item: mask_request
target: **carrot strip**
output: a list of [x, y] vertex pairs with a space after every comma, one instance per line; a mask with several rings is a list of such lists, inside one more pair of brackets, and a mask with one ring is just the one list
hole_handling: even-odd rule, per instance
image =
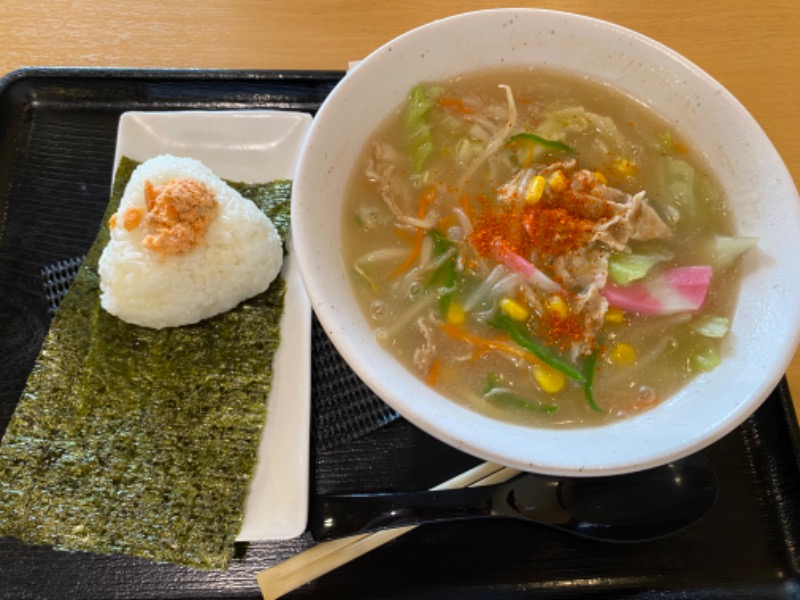
[[461, 195], [459, 199], [460, 205], [465, 214], [471, 223], [474, 219], [474, 212], [471, 204], [469, 200], [469, 197], [466, 193]]
[[402, 229], [396, 228], [394, 231], [395, 235], [407, 242], [412, 243], [416, 240], [416, 232], [412, 233], [407, 232], [407, 231]]
[[411, 253], [405, 261], [400, 265], [390, 274], [390, 278], [396, 277], [400, 274], [408, 269], [416, 260], [420, 254], [424, 237], [424, 230], [418, 229], [415, 238]]
[[437, 224], [438, 229], [441, 231], [447, 231], [452, 227], [458, 225], [458, 221], [454, 215], [447, 215], [440, 218]]
[[483, 352], [490, 350], [500, 351], [515, 356], [535, 365], [544, 364], [532, 354], [503, 341], [485, 338], [470, 333], [460, 327], [444, 323], [439, 326], [443, 332], [449, 336], [455, 339], [467, 342], [479, 347]]
[[[420, 254], [425, 233], [425, 229], [417, 228], [416, 234], [411, 252], [407, 259], [390, 274], [390, 278], [396, 277], [407, 269], [416, 261]], [[436, 198], [436, 189], [432, 187], [426, 190], [420, 197], [418, 212], [418, 218], [424, 219], [428, 210], [428, 206], [434, 202]]]
[[474, 111], [466, 105], [461, 99], [444, 97], [437, 99], [437, 104], [442, 107], [450, 108], [459, 113], [464, 114], [472, 114]]
[[689, 152], [688, 147], [683, 144], [679, 142], [674, 142], [673, 147], [676, 151], [681, 153], [686, 154]]
[[438, 357], [434, 359], [434, 360], [430, 366], [427, 376], [427, 384], [432, 387], [437, 383], [441, 370], [441, 359]]

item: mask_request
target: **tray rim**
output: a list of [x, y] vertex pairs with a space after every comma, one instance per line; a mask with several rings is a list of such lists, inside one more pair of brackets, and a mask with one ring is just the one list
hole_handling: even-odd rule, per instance
[[[340, 78], [345, 71], [325, 70], [318, 71], [298, 70], [283, 71], [276, 70], [214, 69], [152, 68], [76, 67], [25, 67], [10, 72], [0, 78], [0, 102], [2, 104], [5, 93], [19, 83], [50, 78], [62, 78], [79, 80], [100, 78], [154, 80], [161, 78], [167, 78], [179, 83], [189, 83], [207, 81], [223, 82], [232, 80], [253, 81], [283, 80], [292, 81], [314, 80], [320, 78]], [[793, 460], [796, 470], [800, 471], [800, 430], [794, 405], [785, 375], [773, 392], [781, 407], [780, 427], [786, 431], [793, 454]], [[784, 583], [791, 582], [796, 574], [786, 573]], [[309, 494], [316, 493], [313, 480]], [[208, 110], [214, 110], [212, 101]], [[236, 588], [232, 588], [230, 592], [237, 592]]]
[[117, 67], [95, 66], [25, 66], [0, 75], [0, 95], [9, 86], [25, 79], [61, 77], [66, 78], [90, 78], [104, 77], [118, 79], [130, 78], [151, 80], [166, 77], [178, 80], [224, 80], [237, 79], [258, 81], [272, 79], [299, 80], [313, 80], [321, 77], [340, 78], [345, 74], [346, 70], [311, 70], [293, 69], [289, 70], [271, 69], [244, 69], [164, 67]]

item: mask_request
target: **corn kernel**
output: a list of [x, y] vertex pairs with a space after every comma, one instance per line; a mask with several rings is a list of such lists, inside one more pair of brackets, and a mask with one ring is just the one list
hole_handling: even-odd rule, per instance
[[464, 323], [466, 319], [466, 313], [462, 305], [451, 300], [447, 309], [446, 320], [449, 325], [460, 325]]
[[633, 346], [624, 342], [619, 342], [612, 349], [609, 356], [610, 360], [615, 364], [622, 366], [630, 366], [637, 360], [637, 354]]
[[567, 180], [565, 175], [563, 171], [559, 169], [550, 175], [548, 182], [549, 187], [556, 192], [560, 192], [567, 188]]
[[597, 182], [603, 185], [607, 185], [608, 181], [605, 175], [598, 171], [596, 171], [592, 173], [592, 174]]
[[534, 378], [542, 390], [547, 393], [554, 394], [559, 392], [564, 388], [566, 381], [565, 377], [562, 373], [544, 365], [536, 365], [533, 369], [533, 374]]
[[617, 158], [612, 165], [612, 170], [615, 175], [622, 177], [629, 177], [635, 175], [638, 169], [630, 160], [623, 158]]
[[609, 307], [604, 317], [605, 322], [613, 324], [621, 324], [625, 321], [625, 316], [623, 310], [617, 307]]
[[523, 321], [527, 320], [529, 316], [529, 312], [527, 308], [518, 302], [510, 298], [504, 298], [500, 300], [499, 305], [501, 310], [510, 317], [518, 321]]
[[544, 192], [547, 183], [543, 176], [538, 175], [533, 178], [528, 186], [525, 197], [525, 201], [532, 204], [537, 203], [541, 198]]
[[563, 297], [557, 294], [548, 297], [545, 303], [545, 306], [550, 313], [563, 319], [567, 317], [569, 313], [569, 307]]

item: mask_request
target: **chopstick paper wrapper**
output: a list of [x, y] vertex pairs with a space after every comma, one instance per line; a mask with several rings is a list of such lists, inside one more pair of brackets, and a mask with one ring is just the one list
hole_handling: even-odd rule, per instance
[[[259, 573], [257, 579], [265, 600], [274, 600], [295, 589], [321, 576], [414, 529], [417, 526], [408, 526], [365, 534], [361, 534], [318, 544], [282, 562]], [[468, 486], [487, 485], [503, 482], [517, 475], [521, 471], [490, 463], [484, 463], [433, 488], [435, 490], [460, 488]]]

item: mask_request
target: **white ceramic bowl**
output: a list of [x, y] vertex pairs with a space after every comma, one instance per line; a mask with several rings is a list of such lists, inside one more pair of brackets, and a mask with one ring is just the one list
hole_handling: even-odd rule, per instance
[[[306, 288], [318, 318], [342, 356], [374, 392], [413, 424], [456, 448], [488, 460], [529, 471], [577, 476], [621, 473], [659, 465], [701, 449], [738, 427], [765, 399], [783, 376], [800, 339], [800, 200], [789, 173], [768, 138], [740, 103], [715, 80], [674, 51], [637, 33], [609, 23], [572, 14], [532, 9], [503, 9], [464, 14], [437, 21], [406, 33], [381, 47], [352, 69], [326, 100], [315, 119], [302, 151], [295, 176], [293, 201], [293, 243]], [[472, 412], [434, 392], [381, 348], [354, 298], [341, 250], [342, 195], [360, 149], [378, 126], [403, 101], [412, 86], [422, 81], [437, 81], [484, 67], [534, 65], [566, 71], [608, 82], [664, 115], [691, 146], [704, 156], [725, 188], [740, 234], [759, 236], [758, 249], [745, 255], [743, 284], [721, 367], [699, 377], [673, 397], [652, 410], [634, 418], [606, 426], [573, 430], [548, 430], [509, 425]]]

